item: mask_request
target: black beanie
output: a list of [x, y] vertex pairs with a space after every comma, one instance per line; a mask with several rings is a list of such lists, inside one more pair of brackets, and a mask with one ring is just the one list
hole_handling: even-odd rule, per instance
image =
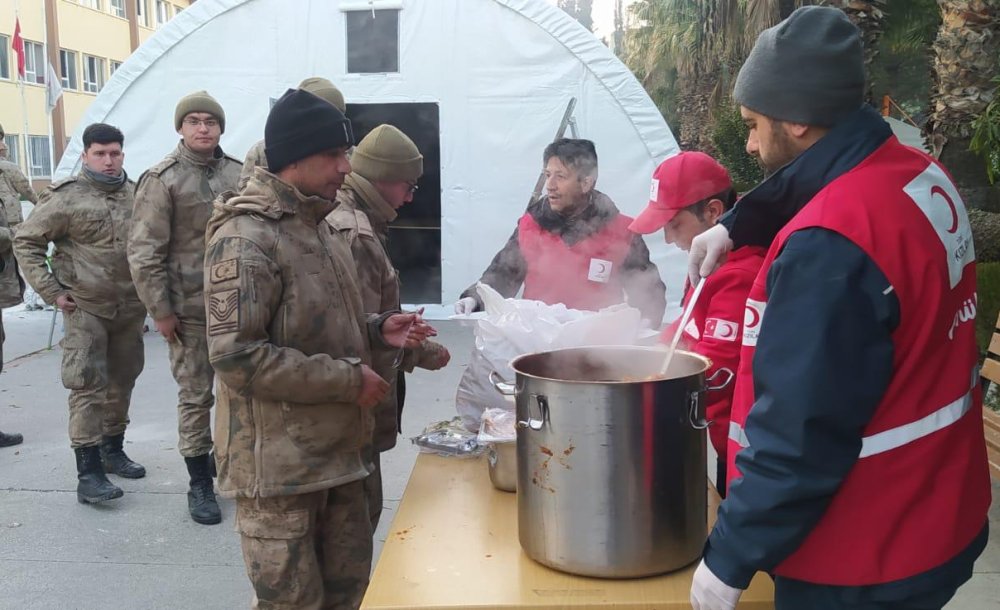
[[733, 97], [740, 105], [773, 119], [815, 126], [830, 127], [860, 108], [863, 102], [865, 78], [862, 45], [859, 30], [839, 8], [808, 6], [795, 10], [787, 19], [761, 33], [737, 77]]
[[352, 124], [341, 111], [322, 98], [301, 89], [288, 89], [270, 110], [265, 127], [265, 153], [269, 170], [275, 173], [297, 161], [326, 150], [354, 146]]

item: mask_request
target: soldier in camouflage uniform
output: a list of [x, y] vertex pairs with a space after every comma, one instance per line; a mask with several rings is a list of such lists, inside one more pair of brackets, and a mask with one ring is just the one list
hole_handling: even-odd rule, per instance
[[365, 314], [349, 246], [324, 220], [350, 167], [346, 153], [352, 142], [350, 122], [333, 106], [305, 90], [289, 90], [271, 109], [265, 131], [269, 172], [258, 167], [243, 193], [220, 196], [208, 229], [205, 275], [210, 360], [219, 377], [215, 432], [221, 494], [237, 497], [236, 526], [241, 535], [244, 561], [256, 595], [254, 608], [358, 608], [368, 582], [372, 550], [372, 535], [363, 480], [373, 467], [361, 455], [372, 434], [372, 409], [385, 397], [390, 385], [371, 368], [372, 350], [398, 353], [400, 347], [418, 345], [432, 330], [414, 314]]
[[[413, 141], [398, 129], [390, 125], [379, 125], [361, 141], [351, 156], [352, 170], [337, 196], [338, 206], [326, 220], [348, 240], [356, 263], [365, 311], [372, 312], [400, 309], [400, 292], [399, 275], [387, 252], [388, 226], [396, 217], [398, 209], [412, 200], [416, 185], [423, 172], [423, 158]], [[398, 369], [394, 367], [395, 354], [391, 353], [375, 359], [374, 368], [381, 376], [390, 381], [391, 387], [385, 399], [375, 408], [375, 425], [371, 455], [376, 470], [365, 480], [373, 529], [377, 526], [382, 509], [382, 486], [379, 454], [395, 447], [405, 392], [405, 372], [411, 372], [416, 367], [432, 370], [440, 369], [448, 363], [450, 355], [445, 347], [433, 341], [427, 341], [418, 348], [406, 351]]]
[[28, 179], [17, 165], [7, 160], [7, 148], [0, 138], [0, 200], [6, 215], [6, 220], [9, 227], [14, 228], [23, 221], [21, 206], [21, 198], [33, 203], [37, 203], [37, 197]]
[[[107, 479], [106, 471], [127, 478], [145, 477], [145, 468], [128, 458], [123, 449], [131, 392], [145, 362], [142, 329], [145, 312], [133, 286], [126, 259], [126, 243], [132, 216], [135, 186], [122, 169], [124, 136], [117, 128], [104, 124], [92, 124], [84, 132], [81, 174], [56, 182], [42, 192], [40, 202], [19, 229], [14, 240], [15, 253], [29, 283], [45, 301], [62, 309], [66, 333], [62, 341], [62, 383], [69, 391], [69, 434], [78, 469], [77, 499], [83, 503], [97, 503], [123, 496], [122, 490]], [[45, 258], [49, 242], [56, 244], [50, 271]]]
[[[343, 94], [330, 80], [320, 77], [310, 77], [300, 83], [299, 88], [310, 92], [327, 101], [339, 109], [342, 113], [346, 114], [346, 105]], [[236, 191], [242, 191], [251, 178], [256, 167], [262, 167], [265, 171], [268, 167], [265, 155], [265, 140], [260, 140], [249, 149], [245, 159]]]
[[[4, 211], [0, 209], [0, 308], [12, 307], [21, 303], [23, 295], [23, 286], [21, 282], [12, 248], [13, 233], [9, 227]], [[23, 435], [16, 433], [4, 433], [0, 430], [0, 447], [14, 446], [23, 442]], [[5, 337], [2, 321], [2, 309], [0, 309], [0, 373], [3, 368], [3, 352], [2, 348]], [[0, 126], [0, 134], [2, 134], [2, 126]], [[2, 135], [0, 135], [0, 142], [2, 142]]]
[[240, 162], [224, 154], [218, 144], [226, 125], [224, 111], [217, 101], [203, 90], [182, 98], [175, 109], [175, 127], [182, 139], [175, 150], [143, 174], [137, 187], [134, 220], [128, 247], [128, 261], [140, 298], [155, 322], [156, 328], [168, 342], [172, 372], [178, 386], [179, 450], [185, 461], [190, 478], [188, 505], [192, 520], [202, 524], [215, 524], [222, 521], [212, 482], [213, 464], [210, 457], [212, 446], [210, 425], [213, 376], [207, 353], [203, 283], [205, 232], [215, 196], [235, 188], [241, 168]]

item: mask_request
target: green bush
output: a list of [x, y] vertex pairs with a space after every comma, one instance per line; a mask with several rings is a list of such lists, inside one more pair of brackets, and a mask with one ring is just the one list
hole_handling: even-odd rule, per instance
[[715, 113], [712, 140], [715, 147], [717, 160], [728, 169], [737, 192], [742, 193], [748, 191], [764, 179], [764, 172], [757, 160], [746, 152], [746, 143], [749, 130], [743, 122], [738, 109], [732, 104], [723, 104]]
[[1000, 314], [1000, 263], [977, 263], [978, 300], [977, 305], [976, 326], [977, 342], [980, 349], [980, 353], [985, 354], [992, 336], [996, 328], [997, 319]]

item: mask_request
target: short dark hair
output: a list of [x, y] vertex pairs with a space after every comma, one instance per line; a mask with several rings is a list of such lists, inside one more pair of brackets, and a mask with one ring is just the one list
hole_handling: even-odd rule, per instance
[[118, 128], [104, 123], [95, 123], [88, 126], [84, 131], [82, 138], [84, 146], [84, 151], [88, 150], [92, 144], [106, 144], [117, 143], [124, 146], [124, 135]]
[[737, 200], [737, 194], [735, 189], [731, 187], [723, 191], [686, 207], [691, 212], [700, 220], [704, 220], [704, 215], [709, 202], [716, 199], [722, 202], [724, 212], [730, 210], [735, 204]]
[[563, 164], [574, 169], [582, 177], [596, 176], [598, 164], [596, 149], [592, 141], [584, 139], [561, 138], [553, 142], [546, 147], [543, 154], [543, 163], [547, 164], [552, 157], [557, 157]]

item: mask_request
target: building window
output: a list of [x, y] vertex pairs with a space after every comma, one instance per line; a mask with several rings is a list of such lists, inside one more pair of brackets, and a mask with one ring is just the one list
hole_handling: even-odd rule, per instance
[[105, 83], [105, 70], [104, 59], [87, 55], [83, 55], [83, 73], [84, 91], [92, 93], [98, 93]]
[[122, 66], [122, 62], [117, 61], [113, 60], [110, 60], [110, 65], [109, 63], [110, 71], [110, 75], [112, 75]]
[[77, 56], [76, 52], [64, 50], [60, 50], [60, 66], [61, 84], [64, 89], [78, 90], [77, 64]]
[[9, 55], [10, 41], [9, 37], [4, 35], [0, 35], [0, 78], [5, 79], [10, 79], [10, 59]]
[[31, 163], [30, 172], [30, 177], [35, 178], [47, 178], [51, 176], [51, 161], [48, 136], [28, 136], [28, 142], [30, 149], [30, 159]]
[[20, 167], [20, 152], [19, 135], [7, 133], [4, 138], [4, 142], [6, 143], [8, 151], [7, 152], [7, 160]]
[[399, 10], [385, 9], [381, 10], [362, 10], [346, 12], [347, 68], [347, 73], [390, 73], [399, 71]]
[[24, 81], [30, 83], [45, 84], [45, 76], [46, 72], [43, 49], [43, 45], [33, 42], [25, 41], [25, 74]]
[[147, 27], [149, 27], [149, 16], [147, 4], [147, 0], [136, 0], [137, 19], [140, 25]]
[[170, 5], [164, 0], [156, 0], [156, 18], [158, 26], [165, 24], [170, 18], [169, 11]]
[[126, 18], [126, 11], [125, 4], [126, 0], [110, 0], [110, 6], [112, 14], [118, 17], [122, 18]]
[[100, 10], [102, 9], [102, 4], [101, 0], [78, 0], [79, 4], [93, 9]]

